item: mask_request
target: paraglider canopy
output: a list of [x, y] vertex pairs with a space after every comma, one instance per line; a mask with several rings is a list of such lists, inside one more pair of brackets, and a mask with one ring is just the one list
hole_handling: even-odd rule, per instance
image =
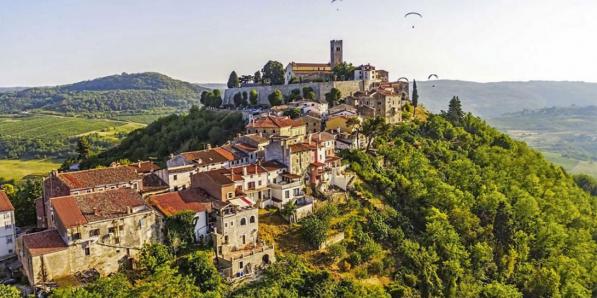
[[[439, 79], [438, 75], [436, 74], [431, 74], [428, 76], [428, 80], [431, 80], [432, 78]], [[432, 87], [436, 87], [435, 83], [434, 85], [433, 83]]]
[[[423, 15], [417, 12], [409, 12], [404, 15], [405, 18], [416, 16], [418, 16], [420, 18], [424, 17], [422, 16]], [[411, 27], [414, 29], [415, 28], [414, 23]]]
[[401, 81], [401, 80], [406, 82], [410, 82], [409, 81], [406, 77], [401, 77], [396, 81]]

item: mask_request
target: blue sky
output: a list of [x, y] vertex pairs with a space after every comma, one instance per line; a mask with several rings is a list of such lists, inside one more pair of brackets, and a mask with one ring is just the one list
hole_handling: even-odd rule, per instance
[[[392, 79], [403, 76], [422, 80], [430, 73], [437, 73], [441, 78], [480, 81], [529, 80], [580, 80], [597, 82], [596, 60], [597, 1], [509, 0], [438, 0], [434, 1], [368, 0], [344, 0], [331, 4], [329, 0], [253, 0], [136, 1], [132, 0], [70, 1], [24, 1], [0, 0], [0, 86], [30, 86], [68, 83], [123, 72], [157, 71], [190, 82], [224, 82], [233, 68], [240, 73], [252, 73], [271, 58], [286, 64], [291, 61], [304, 62], [325, 62], [329, 60], [328, 45], [329, 39], [344, 39], [345, 59], [355, 64], [370, 63], [389, 71]], [[408, 11], [418, 11], [424, 16], [412, 30], [410, 21], [402, 16]]]

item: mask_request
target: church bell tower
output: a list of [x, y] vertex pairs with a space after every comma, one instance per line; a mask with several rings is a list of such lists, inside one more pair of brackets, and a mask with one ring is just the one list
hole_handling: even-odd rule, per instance
[[331, 40], [330, 43], [330, 63], [332, 68], [339, 64], [343, 63], [343, 44], [342, 40]]

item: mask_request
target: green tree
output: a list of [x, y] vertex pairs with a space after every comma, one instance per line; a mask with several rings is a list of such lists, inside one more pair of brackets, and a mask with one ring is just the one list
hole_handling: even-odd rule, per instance
[[300, 109], [296, 108], [292, 108], [287, 110], [283, 113], [284, 116], [288, 116], [293, 119], [299, 118], [301, 116], [301, 112]]
[[413, 86], [411, 100], [415, 110], [418, 105], [418, 99], [419, 97], [417, 87], [416, 80], [413, 80]]
[[262, 83], [262, 79], [261, 70], [260, 72], [259, 70], [255, 72], [254, 77], [254, 83], [256, 84], [260, 84]]
[[240, 86], [240, 83], [239, 78], [236, 72], [234, 71], [232, 71], [229, 76], [228, 82], [227, 83], [227, 87], [230, 88], [236, 88]]
[[268, 100], [269, 100], [271, 106], [277, 106], [282, 104], [284, 99], [282, 92], [278, 89], [276, 89], [268, 96]]
[[176, 270], [166, 266], [163, 266], [158, 268], [156, 272], [145, 279], [137, 281], [130, 297], [146, 297], [151, 298], [172, 297], [176, 298], [197, 297], [201, 297], [202, 295], [201, 290], [193, 284], [192, 278], [180, 275]]
[[325, 96], [326, 100], [328, 103], [329, 107], [331, 107], [335, 106], [341, 97], [341, 93], [339, 89], [335, 88], [332, 88], [329, 93], [326, 93]]
[[17, 226], [27, 226], [36, 224], [37, 220], [35, 209], [35, 200], [42, 196], [42, 181], [39, 179], [27, 179], [20, 182], [16, 187], [16, 191], [9, 197], [13, 206], [15, 209], [15, 220]]
[[243, 101], [242, 96], [240, 92], [238, 92], [233, 96], [233, 100], [235, 107], [239, 107], [241, 106]]
[[327, 232], [329, 228], [329, 223], [325, 220], [321, 219], [316, 216], [309, 216], [301, 221], [301, 225], [300, 232], [303, 239], [313, 248], [317, 249], [327, 238]]
[[363, 134], [367, 137], [367, 142], [366, 151], [369, 151], [372, 144], [375, 138], [382, 135], [386, 132], [388, 127], [386, 123], [384, 118], [380, 116], [375, 117], [367, 119], [363, 122], [361, 130]]
[[248, 104], [248, 99], [249, 97], [247, 92], [245, 91], [243, 91], [242, 94], [242, 104], [240, 105], [245, 106], [249, 105]]
[[343, 62], [341, 63], [336, 65], [332, 70], [335, 79], [341, 81], [352, 80], [354, 77], [354, 72], [356, 68], [352, 65], [352, 63]]
[[7, 298], [20, 298], [21, 296], [21, 291], [16, 287], [8, 285], [0, 285], [0, 297]]
[[220, 290], [221, 284], [221, 278], [214, 264], [213, 257], [208, 253], [204, 251], [195, 251], [182, 259], [179, 266], [181, 273], [193, 279], [196, 286], [198, 286], [201, 291], [207, 292]]
[[140, 251], [139, 256], [138, 265], [141, 271], [148, 275], [155, 273], [159, 267], [164, 266], [169, 266], [175, 258], [168, 247], [160, 243], [152, 243], [150, 244], [145, 244]]
[[[165, 221], [166, 233], [167, 240], [169, 244], [175, 251], [175, 252], [182, 248], [184, 248], [191, 244], [195, 242], [194, 227], [194, 213], [190, 211], [184, 211], [176, 214], [172, 216], [167, 217]], [[221, 133], [217, 133], [217, 137], [221, 137]]]
[[258, 103], [258, 94], [256, 90], [257, 89], [252, 89], [251, 88], [249, 98], [251, 107], [252, 106], [256, 106]]
[[85, 136], [83, 136], [78, 138], [76, 151], [78, 154], [78, 158], [81, 160], [89, 159], [91, 150], [91, 145], [89, 139], [89, 137]]
[[279, 85], [284, 84], [284, 68], [281, 62], [269, 60], [264, 66], [262, 70], [263, 76], [263, 80], [267, 82], [272, 85]]
[[297, 88], [292, 90], [291, 89], [291, 94], [289, 96], [289, 102], [295, 101], [301, 97], [301, 90]]
[[463, 112], [460, 99], [456, 96], [455, 96], [450, 100], [449, 107], [447, 113], [444, 113], [447, 119], [457, 126], [461, 125], [462, 122], [464, 118], [464, 112]]
[[99, 294], [102, 297], [120, 298], [131, 297], [131, 292], [133, 287], [126, 276], [121, 273], [117, 273], [106, 277], [100, 278], [94, 282], [86, 286], [85, 285], [85, 289], [91, 293]]

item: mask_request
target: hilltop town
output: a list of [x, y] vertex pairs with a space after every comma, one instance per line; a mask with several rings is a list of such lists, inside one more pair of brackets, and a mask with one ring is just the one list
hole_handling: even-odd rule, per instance
[[[149, 243], [172, 243], [167, 225], [173, 217], [189, 213], [192, 218], [192, 241], [200, 245], [212, 245], [214, 254], [214, 262], [223, 278], [231, 283], [256, 278], [263, 269], [276, 261], [276, 246], [260, 238], [259, 209], [279, 209], [288, 223], [295, 223], [312, 214], [320, 202], [336, 196], [342, 196], [350, 189], [355, 178], [337, 153], [349, 149], [369, 149], [377, 129], [383, 129], [383, 123], [395, 124], [403, 121], [402, 109], [409, 100], [407, 81], [388, 82], [388, 73], [368, 64], [351, 69], [352, 75], [340, 78], [333, 70], [344, 64], [342, 41], [332, 40], [330, 44], [330, 62], [325, 64], [292, 62], [286, 67], [283, 84], [274, 85], [269, 82], [244, 80], [243, 85], [233, 86], [225, 91], [221, 108], [240, 110], [246, 123], [245, 131], [222, 146], [187, 152], [173, 152], [161, 167], [154, 161], [140, 161], [128, 164], [114, 163], [108, 167], [85, 170], [53, 171], [43, 182], [43, 196], [36, 201], [37, 231], [15, 236], [14, 209], [5, 194], [0, 191], [0, 206], [6, 218], [13, 219], [3, 230], [6, 234], [0, 250], [7, 258], [16, 254], [31, 287], [44, 291], [59, 285], [61, 280], [79, 278], [90, 272], [103, 276], [116, 272], [125, 264], [134, 265], [140, 250]], [[339, 234], [324, 243], [328, 245], [343, 239], [343, 234]], [[248, 91], [257, 103], [242, 103]], [[280, 102], [272, 103], [272, 97], [281, 95]]]

